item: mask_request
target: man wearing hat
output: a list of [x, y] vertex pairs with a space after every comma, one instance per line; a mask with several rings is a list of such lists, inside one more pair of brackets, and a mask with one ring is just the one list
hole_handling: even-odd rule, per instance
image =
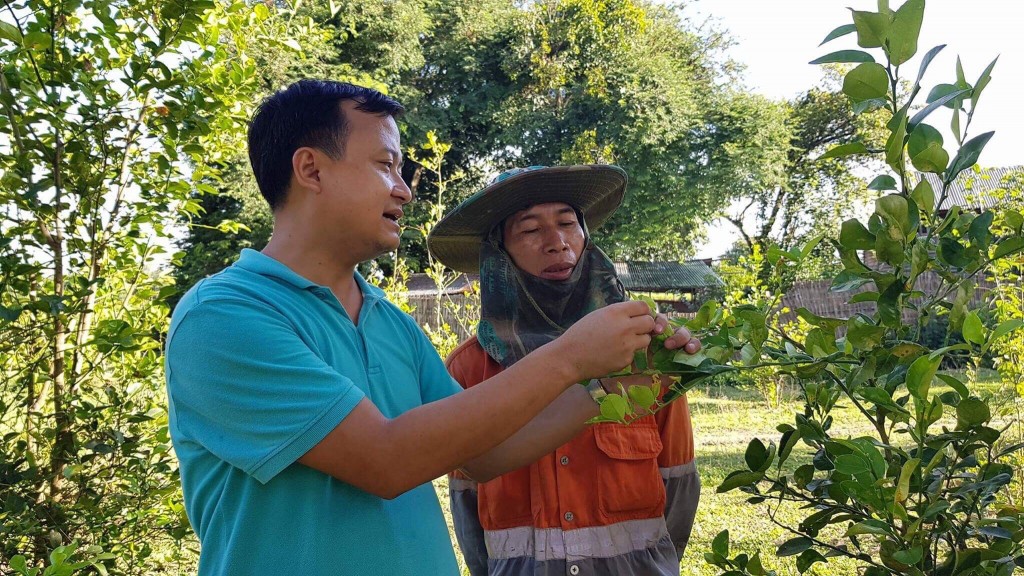
[[199, 576], [253, 576], [288, 571], [306, 575], [455, 576], [457, 566], [437, 496], [429, 481], [459, 466], [481, 479], [522, 465], [496, 446], [539, 443], [531, 420], [550, 404], [580, 412], [579, 421], [597, 413], [580, 382], [627, 366], [635, 350], [647, 347], [656, 324], [643, 302], [625, 302], [596, 310], [558, 338], [534, 350], [512, 368], [466, 392], [455, 382], [418, 326], [356, 272], [357, 264], [397, 248], [401, 234], [400, 220], [412, 194], [401, 176], [402, 150], [397, 122], [403, 107], [380, 92], [340, 82], [302, 80], [264, 100], [249, 126], [249, 155], [256, 180], [274, 215], [273, 237], [263, 251], [245, 250], [235, 264], [193, 286], [175, 308], [165, 349], [170, 431], [179, 463], [186, 511], [201, 544]]
[[[701, 488], [694, 461], [693, 434], [685, 396], [657, 413], [627, 425], [605, 424], [563, 430], [565, 444], [522, 467], [487, 482], [476, 482], [460, 470], [450, 474], [450, 495], [457, 537], [473, 576], [526, 575], [679, 575], [679, 562], [689, 537]], [[608, 257], [591, 242], [589, 231], [602, 225], [622, 202], [627, 180], [624, 172], [616, 166], [531, 167], [507, 172], [450, 212], [432, 231], [427, 242], [432, 255], [453, 269], [481, 274], [481, 319], [476, 336], [452, 352], [446, 363], [450, 373], [467, 389], [516, 365], [531, 352], [555, 339], [588, 313], [627, 298]], [[674, 335], [691, 354], [701, 347], [682, 329]], [[597, 381], [588, 386], [595, 400], [618, 383]], [[548, 408], [538, 419], [556, 422], [570, 417]], [[648, 377], [622, 379], [623, 384], [651, 384]]]

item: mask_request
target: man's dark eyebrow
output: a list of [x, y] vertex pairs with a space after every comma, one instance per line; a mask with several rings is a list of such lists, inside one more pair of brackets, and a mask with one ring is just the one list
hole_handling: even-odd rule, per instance
[[403, 165], [405, 160], [401, 152], [389, 146], [385, 146], [383, 149], [384, 151], [394, 157], [399, 165]]
[[[513, 223], [514, 225], [518, 225], [528, 220], [539, 220], [539, 215], [528, 213], [516, 219]], [[559, 216], [570, 213], [573, 213], [575, 216], [575, 210], [570, 206], [566, 206], [565, 208], [559, 209], [556, 215]]]

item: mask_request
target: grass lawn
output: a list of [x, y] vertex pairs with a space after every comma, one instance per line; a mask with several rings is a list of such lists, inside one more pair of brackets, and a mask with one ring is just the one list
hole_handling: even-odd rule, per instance
[[[722, 529], [729, 529], [731, 538], [731, 557], [740, 551], [750, 554], [759, 550], [766, 568], [776, 570], [779, 575], [798, 575], [794, 558], [776, 558], [774, 553], [777, 545], [794, 536], [771, 522], [765, 504], [756, 505], [746, 504], [746, 494], [736, 491], [718, 495], [716, 488], [731, 470], [745, 469], [743, 457], [747, 444], [755, 436], [766, 442], [779, 440], [780, 435], [774, 428], [782, 422], [793, 423], [794, 413], [803, 409], [795, 397], [777, 409], [768, 409], [756, 393], [727, 387], [692, 390], [689, 396], [695, 436], [698, 466], [703, 484], [698, 512], [691, 540], [681, 564], [681, 575], [717, 576], [720, 571], [706, 563], [703, 556], [710, 548], [711, 541]], [[837, 409], [832, 413], [836, 421], [833, 427], [834, 435], [854, 437], [869, 434], [871, 429], [853, 409]], [[827, 564], [816, 564], [808, 574], [852, 576], [856, 574], [854, 562], [843, 559], [833, 559]], [[988, 374], [972, 389], [983, 398], [999, 395], [997, 379]], [[794, 451], [786, 467], [790, 470], [811, 460], [810, 448], [801, 444]], [[806, 514], [794, 507], [782, 507], [775, 516], [782, 522], [796, 525]], [[447, 490], [445, 480], [435, 482], [443, 506], [447, 509]], [[955, 421], [950, 413], [940, 424], [953, 425]], [[831, 536], [838, 539], [840, 533], [837, 529]]]

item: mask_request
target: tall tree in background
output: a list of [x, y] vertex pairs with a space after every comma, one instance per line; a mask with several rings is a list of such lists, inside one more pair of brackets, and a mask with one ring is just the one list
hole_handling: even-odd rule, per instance
[[[342, 0], [329, 3], [297, 3], [299, 7], [290, 17], [303, 23], [305, 30], [294, 38], [263, 43], [253, 55], [259, 88], [256, 101], [300, 78], [317, 77], [354, 82], [387, 92], [390, 85], [402, 86], [400, 78], [422, 68], [424, 61], [418, 38], [428, 31], [430, 21], [420, 0], [388, 2], [372, 0]], [[271, 215], [254, 182], [243, 142], [233, 155], [223, 159], [221, 179], [210, 182], [213, 190], [196, 189], [192, 199], [197, 209], [183, 218], [184, 236], [179, 242], [180, 251], [175, 257], [174, 276], [177, 288], [173, 303], [196, 281], [229, 265], [243, 248], [261, 249], [269, 238], [272, 228]], [[245, 121], [253, 110], [246, 110]]]
[[[724, 35], [696, 32], [677, 13], [665, 7], [634, 1], [552, 0], [533, 4], [524, 21], [524, 35], [512, 52], [521, 56], [509, 65], [509, 75], [518, 85], [495, 119], [500, 129], [492, 149], [492, 161], [501, 165], [607, 162], [621, 165], [631, 177], [625, 207], [596, 235], [615, 257], [679, 257], [689, 249], [702, 222], [718, 207], [719, 197], [713, 184], [700, 185], [711, 150], [702, 147], [702, 135], [722, 128], [713, 124], [714, 112], [729, 104], [731, 96], [723, 86], [732, 81], [732, 68], [722, 61], [721, 51], [728, 44]], [[732, 131], [731, 136], [742, 140], [746, 135]]]
[[[736, 67], [721, 55], [729, 40], [723, 33], [694, 26], [673, 9], [634, 0], [546, 0], [525, 5], [511, 0], [399, 0], [387, 3], [353, 0], [335, 4], [336, 13], [309, 13], [330, 35], [326, 50], [306, 50], [306, 63], [278, 69], [369, 83], [398, 97], [409, 108], [403, 127], [406, 144], [416, 147], [431, 131], [453, 147], [446, 156], [446, 174], [456, 177], [447, 188], [454, 203], [484, 185], [487, 175], [518, 165], [608, 161], [624, 166], [632, 179], [625, 207], [598, 233], [599, 241], [617, 257], [646, 258], [684, 256], [698, 238], [703, 227], [752, 172], [781, 164], [773, 159], [777, 128], [767, 116], [750, 112], [763, 103], [728, 88], [736, 79]], [[263, 245], [267, 220], [250, 221], [245, 207], [259, 204], [251, 185], [241, 181], [222, 188], [240, 202], [204, 199], [208, 211], [185, 243], [185, 273], [178, 272], [182, 288], [233, 260], [239, 247]], [[407, 210], [407, 222], [412, 229], [424, 221], [437, 189], [430, 172], [409, 163], [404, 174], [420, 200]], [[414, 272], [427, 263], [422, 237], [409, 233], [402, 249]], [[292, 77], [284, 74], [267, 83], [268, 90], [285, 84]], [[220, 224], [226, 218], [247, 225], [251, 232]], [[764, 139], [762, 147], [746, 145]]]
[[[788, 249], [814, 235], [838, 229], [839, 223], [848, 218], [852, 210], [868, 201], [874, 193], [867, 188], [868, 183], [857, 175], [857, 170], [869, 168], [866, 156], [856, 156], [818, 161], [827, 149], [839, 143], [857, 140], [869, 148], [883, 148], [882, 124], [877, 113], [856, 115], [850, 109], [848, 97], [843, 94], [837, 80], [837, 70], [827, 72], [822, 84], [787, 102], [766, 103], [762, 109], [771, 121], [755, 123], [762, 127], [773, 126], [769, 133], [774, 157], [748, 180], [735, 189], [732, 196], [734, 205], [725, 211], [725, 217], [740, 233], [745, 253], [751, 253], [755, 245], [765, 254], [770, 245]], [[760, 149], [766, 142], [756, 141], [752, 145]], [[804, 271], [814, 275], [818, 268]], [[823, 247], [821, 253], [832, 253]]]
[[[0, 535], [0, 563], [16, 569], [52, 563], [46, 573], [69, 574], [84, 554], [121, 574], [152, 573], [179, 561], [188, 525], [178, 498], [177, 468], [168, 438], [160, 348], [167, 326], [170, 279], [161, 270], [176, 209], [197, 212], [194, 191], [213, 192], [219, 165], [239, 148], [240, 123], [250, 111], [258, 79], [251, 50], [286, 44], [286, 30], [265, 5], [202, 0], [164, 0], [140, 5], [113, 0], [54, 3], [38, 0], [5, 0], [0, 21], [0, 232]], [[112, 556], [98, 556], [94, 547], [49, 555], [49, 551], [75, 542], [103, 548]], [[188, 553], [180, 570], [191, 571]]]

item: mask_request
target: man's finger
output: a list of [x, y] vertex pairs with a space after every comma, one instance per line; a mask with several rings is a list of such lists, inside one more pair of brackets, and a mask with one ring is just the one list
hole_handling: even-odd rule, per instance
[[669, 324], [667, 316], [661, 313], [658, 313], [655, 319], [655, 323], [654, 334], [661, 334], [667, 330], [669, 331], [667, 333], [670, 337], [672, 334], [672, 330]]

